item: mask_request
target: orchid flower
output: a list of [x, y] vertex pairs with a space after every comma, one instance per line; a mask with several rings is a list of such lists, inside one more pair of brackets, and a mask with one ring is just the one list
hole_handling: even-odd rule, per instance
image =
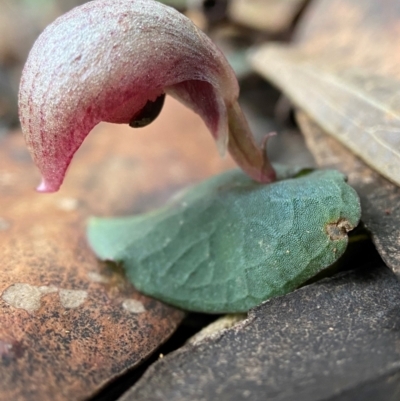
[[125, 123], [138, 127], [146, 125], [156, 118], [162, 107], [165, 94], [171, 95], [200, 115], [222, 151], [227, 148], [240, 167], [254, 179], [260, 182], [272, 182], [275, 178], [275, 173], [266, 155], [263, 147], [256, 144], [238, 103], [239, 87], [233, 71], [223, 55], [210, 39], [187, 18], [175, 10], [153, 0], [97, 0], [85, 4], [62, 16], [45, 29], [32, 48], [22, 74], [19, 97], [20, 119], [24, 136], [32, 156], [42, 175], [42, 182], [38, 190], [44, 192], [57, 191], [62, 183], [67, 169], [73, 156], [93, 127], [100, 122]]

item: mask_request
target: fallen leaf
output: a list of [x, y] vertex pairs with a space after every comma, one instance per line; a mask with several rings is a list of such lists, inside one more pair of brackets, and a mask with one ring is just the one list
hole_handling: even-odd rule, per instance
[[317, 171], [298, 177], [292, 173], [294, 169], [276, 165], [275, 169], [280, 181], [267, 185], [260, 185], [236, 169], [214, 177], [174, 196], [166, 206], [146, 214], [120, 218], [106, 219], [92, 218], [88, 226], [88, 238], [91, 246], [101, 259], [122, 262], [128, 277], [138, 290], [144, 293], [186, 310], [210, 313], [231, 313], [244, 312], [268, 299], [294, 290], [321, 271], [330, 266], [344, 253], [348, 242], [347, 233], [357, 226], [361, 214], [359, 200], [355, 191], [345, 183], [345, 177], [337, 171]]
[[362, 212], [362, 221], [370, 232], [376, 247], [385, 262], [400, 279], [400, 255], [398, 251], [400, 247], [400, 188], [388, 181], [372, 170], [363, 162], [337, 141], [328, 135], [308, 117], [302, 112], [297, 112], [297, 120], [305, 137], [308, 147], [312, 152], [319, 166], [326, 168], [336, 168], [347, 175], [349, 184], [355, 188], [360, 197]]
[[199, 118], [169, 98], [163, 114], [157, 122], [140, 132], [121, 126], [101, 126], [93, 137], [88, 139], [78, 153], [66, 184], [58, 194], [46, 195], [35, 193], [34, 189], [38, 176], [19, 132], [0, 137], [0, 400], [83, 400], [93, 395], [101, 387], [112, 379], [139, 364], [170, 337], [184, 316], [182, 312], [138, 293], [127, 281], [121, 271], [98, 261], [85, 242], [85, 219], [91, 214], [134, 213], [162, 203], [169, 194], [182, 186], [233, 166], [232, 160], [221, 161]]
[[296, 44], [291, 46], [277, 45], [266, 45], [258, 49], [251, 58], [254, 68], [282, 90], [296, 106], [303, 110], [327, 132], [335, 137], [368, 164], [394, 183], [400, 185], [400, 87], [400, 75], [398, 67], [400, 50], [397, 38], [400, 25], [400, 9], [396, 0], [386, 1], [384, 8], [379, 0], [369, 0], [361, 2], [354, 0], [323, 0], [318, 2], [308, 11], [300, 24], [295, 40]]
[[400, 309], [400, 287], [394, 275], [385, 267], [378, 264], [365, 269], [338, 275], [303, 288], [285, 296], [273, 299], [250, 311], [248, 319], [230, 328], [196, 343], [187, 345], [163, 358], [151, 366], [137, 384], [122, 397], [120, 401], [155, 401], [162, 400], [179, 401], [188, 400], [215, 401], [247, 400], [258, 401], [358, 401], [398, 401], [400, 393], [400, 351], [399, 347]]

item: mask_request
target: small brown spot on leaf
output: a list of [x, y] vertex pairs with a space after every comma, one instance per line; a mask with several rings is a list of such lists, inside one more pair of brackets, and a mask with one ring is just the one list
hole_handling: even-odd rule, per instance
[[340, 240], [348, 236], [346, 234], [354, 228], [350, 223], [348, 220], [342, 219], [336, 222], [327, 224], [326, 229], [326, 231], [332, 241]]

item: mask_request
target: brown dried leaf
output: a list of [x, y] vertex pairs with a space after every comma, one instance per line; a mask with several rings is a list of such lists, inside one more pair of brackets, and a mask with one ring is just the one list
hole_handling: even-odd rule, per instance
[[182, 312], [140, 294], [125, 280], [120, 272], [96, 260], [85, 242], [85, 219], [90, 214], [121, 214], [145, 210], [163, 201], [172, 190], [232, 166], [231, 160], [220, 161], [215, 146], [198, 117], [187, 111], [175, 101], [169, 101], [158, 121], [141, 132], [120, 126], [103, 126], [90, 136], [78, 154], [65, 184], [59, 193], [51, 195], [36, 194], [33, 189], [40, 178], [27, 153], [20, 133], [10, 134], [0, 140], [0, 256], [1, 260], [0, 291], [0, 400], [81, 400], [90, 396], [112, 378], [137, 365], [170, 336], [184, 316]]
[[400, 279], [400, 255], [397, 251], [400, 247], [400, 189], [379, 175], [332, 137], [328, 135], [303, 112], [297, 112], [297, 120], [306, 139], [307, 145], [312, 152], [319, 166], [327, 168], [335, 168], [347, 174], [349, 183], [356, 189], [360, 197], [362, 208], [362, 220], [367, 228], [371, 231], [373, 240], [382, 258]]
[[379, 0], [369, 0], [361, 2], [354, 0], [322, 0], [310, 9], [300, 26], [297, 37], [297, 45], [292, 47], [272, 45], [263, 46], [255, 52], [252, 58], [253, 67], [280, 88], [297, 106], [303, 110], [326, 131], [334, 136], [372, 167], [392, 181], [400, 185], [400, 99], [399, 45], [397, 39], [400, 22], [400, 8], [395, 0], [386, 1], [384, 8]]

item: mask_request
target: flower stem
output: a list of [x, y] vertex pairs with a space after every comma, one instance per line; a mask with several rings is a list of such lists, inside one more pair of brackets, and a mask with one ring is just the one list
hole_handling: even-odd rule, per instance
[[258, 145], [255, 141], [244, 115], [238, 103], [236, 102], [227, 108], [229, 129], [229, 135], [228, 148], [229, 152], [240, 167], [253, 179], [261, 183], [270, 183], [276, 181], [276, 173], [269, 160], [265, 148], [268, 137], [264, 140], [262, 145]]

